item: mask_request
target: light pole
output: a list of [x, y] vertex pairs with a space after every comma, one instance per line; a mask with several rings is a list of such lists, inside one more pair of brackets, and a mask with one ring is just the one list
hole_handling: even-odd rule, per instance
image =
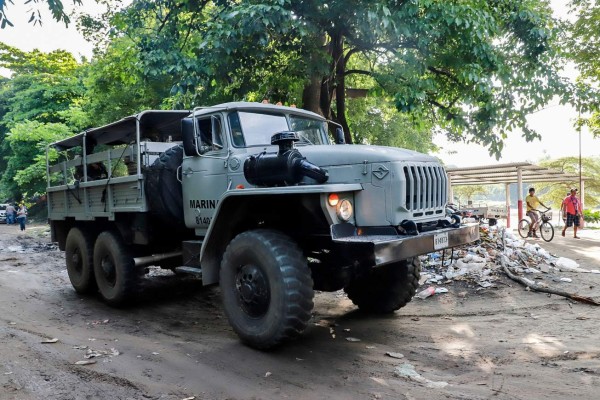
[[582, 127], [581, 118], [581, 107], [579, 113], [578, 129], [579, 141], [579, 187], [581, 210], [582, 214], [581, 216], [580, 227], [582, 228], [585, 226], [583, 218], [584, 201], [585, 191], [583, 184], [582, 175], [582, 140], [581, 125]]

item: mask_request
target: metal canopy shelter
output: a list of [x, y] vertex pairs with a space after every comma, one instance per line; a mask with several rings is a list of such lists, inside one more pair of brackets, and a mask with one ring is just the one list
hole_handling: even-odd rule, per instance
[[[554, 182], [577, 181], [580, 179], [579, 175], [565, 172], [559, 170], [539, 166], [525, 162], [520, 163], [514, 163], [484, 166], [460, 168], [446, 168], [450, 183], [449, 187], [450, 189], [449, 198], [453, 199], [452, 186], [463, 185], [478, 185], [505, 184], [506, 190], [506, 202], [507, 210], [510, 210], [510, 196], [509, 185], [512, 183], [518, 183], [518, 216], [519, 220], [523, 218], [523, 210], [522, 212], [523, 199], [521, 189], [523, 182], [531, 183], [540, 182]], [[584, 203], [584, 184], [585, 178], [582, 177], [580, 192], [582, 207]], [[507, 227], [510, 227], [510, 211], [508, 214]]]

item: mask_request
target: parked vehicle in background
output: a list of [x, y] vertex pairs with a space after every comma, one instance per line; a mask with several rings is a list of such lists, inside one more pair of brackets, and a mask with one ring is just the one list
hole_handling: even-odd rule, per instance
[[484, 204], [470, 205], [456, 205], [452, 204], [452, 209], [454, 213], [464, 218], [473, 218], [483, 223], [487, 223], [491, 226], [495, 226], [499, 219], [507, 219], [508, 213], [506, 206], [502, 205], [488, 205]]
[[7, 208], [9, 204], [0, 204], [0, 223], [5, 224], [7, 223], [7, 219], [6, 208]]
[[[200, 276], [204, 285], [220, 284], [224, 309], [235, 332], [247, 345], [266, 350], [300, 334], [307, 327], [313, 306], [314, 290], [330, 291], [345, 290], [351, 300], [366, 312], [390, 313], [410, 303], [420, 278], [419, 255], [472, 242], [480, 237], [478, 224], [465, 225], [446, 216], [448, 177], [436, 158], [399, 148], [343, 144], [343, 132], [315, 113], [295, 108], [254, 103], [229, 103], [187, 111], [146, 111], [100, 128], [95, 128], [53, 144], [59, 158], [48, 165], [48, 209], [52, 238], [66, 254], [67, 269], [73, 288], [82, 293], [99, 291], [106, 303], [119, 306], [134, 296], [146, 265], [154, 265]], [[333, 130], [338, 144], [334, 146], [328, 137]], [[49, 150], [48, 160], [57, 159]]]

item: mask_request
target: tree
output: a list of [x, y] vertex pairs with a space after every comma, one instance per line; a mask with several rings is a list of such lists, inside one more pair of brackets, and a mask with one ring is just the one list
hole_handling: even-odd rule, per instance
[[348, 115], [349, 125], [353, 135], [353, 141], [356, 143], [397, 147], [409, 149], [425, 153], [436, 150], [435, 146], [432, 142], [433, 129], [429, 123], [417, 126], [404, 114], [398, 113], [390, 99], [375, 97], [348, 99]]
[[584, 111], [591, 111], [591, 116], [586, 122], [589, 126], [592, 132], [596, 137], [600, 136], [600, 104], [597, 91], [600, 80], [600, 4], [598, 1], [586, 0], [572, 0], [570, 4], [571, 8], [571, 13], [577, 16], [576, 22], [571, 27], [570, 32], [570, 36], [567, 47], [570, 50], [568, 54], [576, 63], [581, 74], [579, 84], [589, 89], [592, 89], [588, 96], [577, 99], [576, 105]]
[[[352, 140], [346, 98], [348, 84], [358, 76], [371, 76], [378, 96], [393, 98], [397, 109], [419, 124], [423, 121], [432, 121], [453, 139], [479, 142], [489, 147], [490, 153], [499, 156], [506, 133], [519, 128], [529, 141], [540, 136], [527, 126], [526, 115], [540, 108], [558, 93], [563, 101], [569, 100], [571, 91], [567, 82], [558, 75], [562, 60], [557, 50], [560, 30], [546, 1], [512, 0], [449, 0], [352, 0], [331, 2], [279, 0], [161, 1], [140, 0], [122, 11], [109, 13], [104, 21], [84, 20], [90, 31], [110, 32], [113, 37], [126, 36], [139, 48], [140, 64], [146, 76], [168, 76], [176, 78], [172, 94], [194, 102], [224, 99], [259, 99], [266, 97], [289, 104], [294, 103], [332, 119], [344, 126], [348, 143]], [[356, 58], [366, 61], [364, 68], [356, 68]]]
[[80, 104], [82, 108], [89, 117], [92, 126], [99, 126], [136, 113], [144, 109], [172, 108], [173, 104], [169, 102], [171, 88], [177, 78], [169, 75], [149, 75], [141, 66], [142, 61], [135, 45], [129, 38], [115, 38], [104, 50], [97, 52], [96, 56], [83, 70], [85, 95]]
[[[582, 175], [585, 180], [585, 208], [594, 208], [600, 204], [600, 157], [584, 157], [582, 160]], [[543, 183], [536, 184], [538, 193], [541, 193], [546, 204], [552, 204], [555, 208], [559, 209], [562, 202], [571, 188], [579, 186], [579, 180], [570, 180], [570, 181]], [[559, 159], [541, 161], [539, 165], [572, 174], [579, 174], [579, 157], [564, 157]]]
[[459, 201], [466, 200], [466, 204], [472, 201], [473, 196], [480, 194], [482, 195], [486, 194], [488, 190], [486, 186], [480, 185], [459, 185], [455, 187], [454, 186], [453, 191], [454, 197], [458, 199]]
[[[0, 181], [2, 188], [2, 196], [10, 198], [16, 198], [29, 197], [46, 193], [46, 147], [51, 143], [66, 138], [74, 133], [67, 125], [60, 123], [42, 123], [35, 121], [27, 121], [17, 124], [12, 128], [7, 137], [7, 142], [11, 153], [5, 170]], [[51, 151], [49, 155], [50, 161], [56, 160], [58, 156], [57, 151]]]
[[[40, 9], [37, 5], [40, 3], [46, 3], [48, 10], [52, 13], [52, 18], [58, 22], [64, 22], [67, 27], [70, 22], [70, 18], [64, 9], [64, 6], [61, 0], [27, 0], [23, 3], [33, 5], [28, 23], [30, 23], [42, 25], [42, 19]], [[12, 0], [4, 1], [6, 0], [0, 0], [0, 29], [4, 29], [8, 26], [13, 27], [13, 23], [8, 18], [6, 12], [9, 3], [13, 4]], [[82, 5], [82, 0], [73, 0], [73, 4], [78, 5]]]
[[42, 122], [57, 122], [62, 119], [57, 112], [67, 109], [74, 98], [82, 96], [83, 88], [80, 78], [77, 73], [80, 66], [70, 53], [60, 50], [44, 53], [37, 50], [26, 52], [0, 43], [0, 66], [9, 70], [13, 74], [0, 88], [0, 139], [15, 123], [28, 119], [35, 119]]
[[[242, 68], [250, 74], [279, 52], [292, 54], [294, 62], [285, 68], [286, 74], [298, 74], [304, 78], [303, 107], [320, 113], [339, 122], [348, 130], [346, 118], [346, 81], [351, 75], [362, 74], [374, 77], [384, 91], [395, 97], [397, 108], [421, 119], [434, 118], [436, 123], [447, 130], [451, 138], [476, 141], [488, 146], [492, 154], [499, 156], [506, 133], [519, 127], [528, 141], [540, 136], [527, 126], [526, 115], [544, 105], [556, 94], [565, 92], [566, 83], [557, 73], [561, 63], [554, 45], [559, 33], [547, 2], [500, 0], [483, 2], [475, 0], [451, 1], [419, 0], [395, 1], [364, 1], [356, 0], [341, 2], [294, 1], [282, 0], [274, 2], [245, 0], [219, 2], [203, 31], [202, 60], [218, 65], [222, 77], [231, 80], [243, 79]], [[359, 70], [347, 67], [357, 55], [370, 60], [372, 68]]]
[[41, 192], [45, 182], [45, 145], [51, 141], [85, 128], [89, 122], [83, 115], [79, 104], [82, 98], [84, 89], [80, 76], [80, 67], [71, 54], [64, 51], [45, 53], [38, 51], [24, 52], [0, 43], [0, 66], [8, 69], [12, 74], [10, 78], [5, 79], [0, 87], [0, 168], [3, 172], [0, 182], [0, 192], [4, 197], [19, 198], [25, 193], [32, 194]]

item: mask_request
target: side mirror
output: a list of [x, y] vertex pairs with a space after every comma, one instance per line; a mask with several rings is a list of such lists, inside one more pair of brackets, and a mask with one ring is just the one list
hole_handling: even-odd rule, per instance
[[192, 118], [185, 118], [181, 120], [181, 129], [184, 152], [186, 156], [195, 156], [199, 154], [197, 149], [196, 138], [194, 130], [195, 126], [194, 122]]
[[335, 131], [335, 143], [338, 144], [345, 144], [345, 137], [343, 129], [341, 127], [337, 127]]

